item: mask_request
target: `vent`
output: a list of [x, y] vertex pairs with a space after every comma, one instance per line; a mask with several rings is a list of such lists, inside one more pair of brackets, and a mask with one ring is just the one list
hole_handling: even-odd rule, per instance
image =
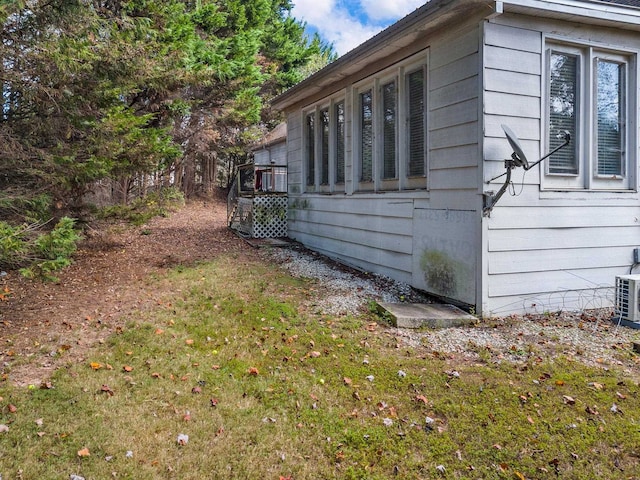
[[619, 321], [624, 323], [631, 322], [640, 324], [640, 275], [625, 275], [616, 277], [615, 302], [616, 313], [619, 317]]

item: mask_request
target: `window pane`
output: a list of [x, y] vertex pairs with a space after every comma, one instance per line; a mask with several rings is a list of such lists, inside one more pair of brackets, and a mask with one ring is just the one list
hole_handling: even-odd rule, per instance
[[383, 112], [383, 179], [392, 179], [396, 178], [396, 86], [395, 81], [382, 86]]
[[624, 73], [624, 65], [598, 59], [597, 65], [597, 174], [602, 175], [623, 175], [623, 126], [622, 122], [624, 95], [623, 91]]
[[326, 186], [329, 182], [329, 110], [325, 109], [320, 111], [321, 129], [321, 162], [320, 183]]
[[311, 186], [315, 185], [315, 125], [314, 127], [315, 117], [313, 113], [306, 116], [306, 154], [307, 166], [306, 185]]
[[360, 106], [361, 144], [361, 171], [360, 180], [363, 182], [370, 182], [373, 180], [372, 171], [373, 137], [373, 131], [372, 92], [370, 90], [360, 94]]
[[550, 151], [564, 142], [562, 132], [568, 131], [572, 139], [570, 146], [562, 149], [549, 158], [549, 172], [563, 174], [578, 174], [576, 148], [576, 123], [578, 92], [578, 80], [577, 76], [578, 70], [578, 59], [575, 55], [553, 52], [551, 56], [550, 81], [549, 144]]
[[409, 146], [408, 171], [408, 176], [423, 176], [425, 173], [425, 118], [424, 107], [425, 103], [424, 86], [424, 74], [423, 70], [419, 70], [408, 75], [408, 102], [409, 120], [408, 133], [409, 137], [408, 142]]
[[344, 183], [345, 175], [345, 159], [344, 155], [345, 149], [345, 125], [344, 102], [341, 102], [335, 105], [336, 127], [336, 154], [335, 159], [336, 163], [335, 167], [335, 183]]

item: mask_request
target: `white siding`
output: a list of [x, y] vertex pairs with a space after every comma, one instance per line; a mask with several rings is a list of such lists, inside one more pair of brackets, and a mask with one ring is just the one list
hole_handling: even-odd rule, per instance
[[[345, 98], [346, 120], [346, 194], [321, 194], [303, 193], [302, 111], [296, 110], [288, 113], [289, 204], [289, 236], [324, 254], [365, 270], [384, 274], [462, 303], [476, 304], [477, 251], [481, 202], [478, 192], [480, 155], [479, 64], [479, 32], [477, 20], [469, 19], [468, 25], [420, 40], [424, 44], [411, 46], [412, 52], [428, 48], [427, 92], [428, 164], [427, 177], [428, 189], [371, 193], [358, 192], [354, 176], [353, 146], [358, 142], [353, 136], [352, 116], [355, 111], [353, 89], [348, 85], [340, 96]], [[444, 287], [431, 276], [423, 261], [431, 255], [447, 261], [450, 283]], [[458, 236], [460, 241], [449, 241], [443, 236], [447, 234]], [[391, 66], [380, 64], [380, 71]]]
[[[640, 202], [636, 193], [602, 192], [547, 192], [540, 189], [541, 168], [534, 168], [525, 174], [521, 168], [514, 171], [514, 189], [518, 196], [504, 195], [483, 225], [483, 313], [500, 315], [516, 312], [539, 312], [566, 309], [598, 308], [612, 305], [615, 276], [627, 273], [632, 262], [633, 247], [640, 246]], [[607, 35], [603, 35], [603, 29], [576, 28], [572, 25], [558, 23], [550, 26], [539, 20], [528, 21], [505, 15], [496, 19], [502, 24], [486, 23], [484, 34], [484, 142], [483, 147], [485, 162], [483, 178], [488, 179], [504, 171], [504, 160], [512, 152], [499, 125], [506, 124], [517, 134], [530, 163], [543, 155], [541, 135], [544, 130], [543, 61], [543, 34], [551, 33], [568, 38], [579, 34], [585, 40], [592, 38], [606, 38], [609, 45], [630, 45], [630, 35], [609, 30]], [[503, 178], [484, 186], [485, 190], [497, 190]]]

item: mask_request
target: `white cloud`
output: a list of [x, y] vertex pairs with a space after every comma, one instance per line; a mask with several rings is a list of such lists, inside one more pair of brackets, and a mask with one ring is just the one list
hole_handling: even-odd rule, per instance
[[405, 16], [426, 3], [426, 0], [387, 0], [383, 1], [379, 0], [360, 0], [361, 5], [370, 19], [374, 21], [379, 21], [388, 20], [395, 21]]
[[332, 10], [335, 8], [336, 0], [295, 0], [292, 11], [292, 15], [297, 19], [305, 21], [311, 25], [318, 27], [322, 25], [331, 15]]
[[305, 22], [311, 27], [317, 30], [321, 37], [326, 41], [333, 44], [337, 53], [341, 56], [369, 39], [395, 21], [410, 13], [427, 0], [294, 0], [292, 15], [296, 18]]

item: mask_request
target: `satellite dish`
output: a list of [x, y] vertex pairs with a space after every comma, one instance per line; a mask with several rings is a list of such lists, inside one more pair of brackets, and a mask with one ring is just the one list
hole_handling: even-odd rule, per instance
[[517, 137], [509, 127], [503, 124], [501, 126], [506, 135], [510, 145], [513, 150], [512, 157], [515, 166], [522, 166], [525, 170], [529, 170], [529, 166], [528, 162]]

